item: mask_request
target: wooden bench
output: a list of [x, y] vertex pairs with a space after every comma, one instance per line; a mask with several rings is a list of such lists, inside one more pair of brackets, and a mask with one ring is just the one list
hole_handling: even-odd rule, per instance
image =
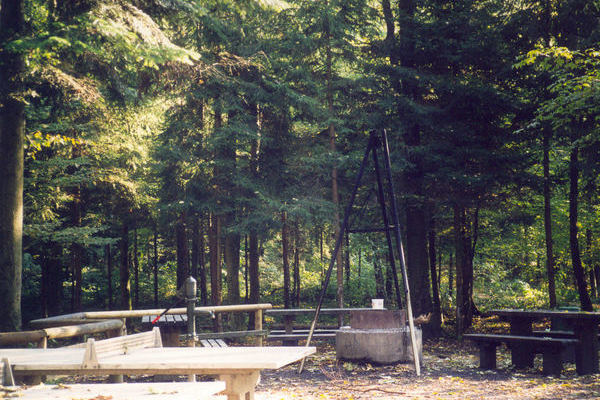
[[463, 338], [473, 341], [478, 345], [480, 352], [480, 367], [483, 369], [496, 369], [496, 347], [502, 343], [506, 343], [509, 347], [522, 346], [521, 351], [529, 353], [515, 360], [513, 354], [513, 363], [516, 367], [521, 368], [528, 367], [526, 360], [529, 359], [528, 355], [539, 353], [543, 354], [543, 373], [546, 375], [560, 375], [562, 370], [563, 358], [562, 353], [568, 347], [576, 344], [578, 340], [572, 339], [564, 339], [545, 337], [522, 336], [510, 335], [478, 334], [465, 334]]

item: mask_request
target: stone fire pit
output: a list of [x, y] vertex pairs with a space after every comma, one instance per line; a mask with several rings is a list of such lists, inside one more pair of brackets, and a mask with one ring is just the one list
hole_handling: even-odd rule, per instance
[[[362, 361], [384, 364], [413, 361], [413, 353], [411, 344], [409, 327], [406, 322], [406, 314], [404, 310], [363, 310], [350, 312], [350, 327], [342, 327], [336, 334], [336, 357], [341, 360]], [[418, 349], [419, 359], [422, 360], [422, 337], [421, 330], [416, 328], [415, 333]]]

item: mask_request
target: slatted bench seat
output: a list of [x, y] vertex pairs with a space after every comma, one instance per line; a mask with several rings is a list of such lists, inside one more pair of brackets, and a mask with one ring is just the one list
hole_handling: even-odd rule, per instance
[[199, 341], [202, 347], [228, 347], [228, 345], [221, 339], [201, 339]]
[[[562, 354], [565, 349], [576, 344], [578, 340], [572, 339], [564, 339], [544, 337], [506, 335], [481, 334], [465, 334], [464, 338], [475, 342], [478, 346], [480, 350], [480, 367], [483, 369], [496, 369], [496, 347], [502, 343], [506, 344], [510, 347], [519, 346], [523, 347], [522, 351], [532, 354], [539, 353], [543, 354], [543, 373], [546, 375], [561, 375], [563, 361]], [[513, 360], [513, 364], [520, 368], [527, 367], [522, 361], [528, 358], [526, 356], [519, 360]]]

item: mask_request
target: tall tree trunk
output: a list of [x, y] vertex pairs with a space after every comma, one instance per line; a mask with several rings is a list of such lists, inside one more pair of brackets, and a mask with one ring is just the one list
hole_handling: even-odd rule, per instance
[[384, 280], [383, 273], [380, 263], [378, 261], [378, 257], [375, 251], [373, 254], [373, 260], [374, 274], [376, 290], [376, 298], [381, 298], [381, 299], [385, 298]]
[[200, 228], [199, 217], [196, 215], [194, 215], [192, 223], [191, 253], [191, 259], [190, 272], [191, 276], [198, 281], [199, 275], [200, 245]]
[[[260, 291], [259, 268], [259, 244], [257, 232], [251, 232], [249, 236], [249, 278], [250, 282], [249, 287], [250, 292], [249, 297], [249, 303], [254, 304], [258, 304], [260, 301]], [[251, 318], [251, 328], [254, 329], [254, 318]]]
[[201, 300], [203, 306], [209, 305], [208, 304], [207, 275], [206, 266], [205, 235], [206, 229], [209, 225], [209, 221], [207, 217], [206, 222], [202, 222], [202, 232], [199, 239], [200, 255], [200, 263], [199, 267], [200, 281], [199, 279], [200, 284]]
[[175, 229], [176, 231], [176, 242], [177, 264], [176, 280], [177, 288], [181, 288], [189, 275], [189, 250], [186, 225], [186, 213], [182, 211], [178, 218]]
[[428, 237], [429, 262], [431, 279], [431, 284], [433, 303], [433, 309], [430, 324], [432, 329], [432, 333], [437, 336], [441, 333], [441, 304], [440, 299], [438, 277], [436, 267], [436, 239], [435, 222], [432, 218], [431, 222]]
[[456, 265], [456, 296], [457, 318], [457, 333], [460, 337], [464, 332], [472, 324], [473, 308], [472, 294], [473, 286], [473, 276], [471, 252], [471, 242], [465, 207], [458, 205], [454, 205], [454, 227], [455, 243]]
[[[70, 247], [70, 268], [72, 273], [73, 297], [73, 312], [80, 312], [82, 309], [82, 277], [83, 249], [79, 243], [73, 243]], [[73, 200], [71, 204], [71, 222], [74, 227], [81, 227], [82, 214], [81, 195], [81, 190], [78, 184], [72, 191]], [[73, 158], [77, 158], [81, 156], [78, 146], [73, 149]], [[75, 173], [75, 169], [71, 172]]]
[[350, 253], [350, 246], [349, 233], [345, 231], [345, 270], [346, 274], [345, 275], [346, 285], [348, 285], [351, 277]]
[[133, 240], [134, 240], [133, 247], [132, 261], [133, 261], [132, 265], [134, 270], [134, 305], [135, 309], [139, 309], [139, 266], [138, 243], [138, 238], [137, 227], [138, 226], [134, 227]]
[[453, 255], [452, 251], [449, 255], [448, 272], [448, 297], [452, 297], [451, 296], [454, 290], [454, 283], [453, 281], [455, 268], [454, 264]]
[[245, 304], [248, 304], [249, 296], [249, 258], [248, 239], [248, 235], [244, 235], [244, 280], [245, 298], [244, 300]]
[[128, 224], [124, 221], [122, 228], [122, 232], [120, 244], [120, 305], [122, 310], [130, 310], [132, 309], [130, 281], [129, 262], [128, 251], [129, 253], [129, 229]]
[[113, 310], [113, 297], [112, 274], [112, 258], [111, 245], [106, 243], [104, 252], [105, 256], [106, 267], [107, 285], [107, 306], [108, 310]]
[[[411, 304], [415, 315], [427, 314], [432, 311], [427, 253], [427, 234], [426, 229], [427, 223], [424, 210], [423, 172], [421, 152], [415, 150], [421, 146], [421, 135], [420, 128], [416, 122], [410, 122], [405, 132], [404, 138], [409, 154], [409, 160], [412, 165], [404, 174], [405, 187], [409, 190], [406, 208], [406, 263], [411, 292]], [[399, 20], [401, 21], [399, 36], [399, 52], [396, 45], [396, 35], [395, 31], [396, 19], [393, 15], [389, 0], [382, 0], [382, 5], [386, 27], [385, 47], [388, 52], [391, 65], [395, 67], [401, 65], [406, 68], [414, 68], [414, 55], [415, 49], [414, 30], [412, 21], [416, 10], [415, 0], [404, 0], [398, 3]], [[414, 83], [409, 80], [402, 82], [396, 78], [392, 84], [398, 95], [416, 100], [417, 94], [417, 89]], [[399, 111], [404, 115], [403, 105], [399, 105]], [[398, 55], [403, 55], [401, 60]]]
[[[220, 247], [219, 245], [220, 235], [220, 228], [219, 217], [211, 213], [210, 215], [209, 238], [210, 277], [211, 283], [211, 305], [215, 306], [220, 305], [222, 301], [221, 282]], [[220, 312], [216, 316], [214, 323], [216, 331], [222, 331], [222, 325], [220, 317]]]
[[63, 274], [61, 266], [62, 262], [62, 256], [63, 248], [57, 243], [47, 243], [44, 258], [42, 261], [42, 316], [45, 317], [59, 315], [61, 312], [63, 300]]
[[357, 271], [357, 280], [358, 278], [357, 285], [357, 286], [360, 291], [361, 286], [362, 274], [361, 276], [362, 270], [361, 272], [362, 266], [362, 250], [359, 246], [358, 251]]
[[[248, 237], [248, 270], [249, 288], [248, 301], [252, 304], [256, 304], [260, 302], [259, 258], [259, 246], [258, 233], [255, 231], [250, 231]], [[256, 135], [251, 142], [250, 166], [251, 174], [257, 180], [259, 176], [259, 162], [261, 147], [262, 122], [257, 105], [253, 104], [249, 106], [248, 114], [255, 115], [256, 125], [255, 123]], [[249, 318], [250, 329], [254, 329], [254, 318]]]
[[551, 201], [550, 172], [550, 163], [549, 159], [550, 143], [549, 145], [551, 132], [549, 127], [546, 127], [543, 132], [543, 186], [544, 208], [544, 221], [546, 252], [546, 269], [548, 281], [548, 288], [549, 304], [550, 308], [556, 308], [557, 304], [556, 298], [555, 277], [555, 271], [553, 251], [552, 226]]
[[154, 302], [154, 306], [157, 307], [159, 303], [158, 298], [158, 228], [155, 222], [153, 226], [154, 231], [153, 238], [153, 284]]
[[592, 268], [593, 263], [592, 246], [592, 231], [588, 228], [586, 231], [586, 263], [588, 267], [589, 272], [590, 286], [590, 297], [594, 298], [598, 297], [598, 290], [597, 286], [598, 282], [596, 280], [593, 267]]
[[[432, 312], [432, 304], [430, 292], [430, 281], [428, 265], [427, 244], [427, 224], [423, 201], [424, 194], [423, 187], [422, 159], [418, 153], [409, 153], [409, 159], [413, 165], [404, 175], [405, 184], [409, 192], [407, 196], [406, 207], [406, 261], [411, 293], [411, 299], [414, 315], [420, 315]], [[417, 125], [408, 128], [405, 137], [406, 145], [415, 149], [420, 148], [420, 133]], [[429, 329], [430, 325], [424, 325], [424, 330]]]
[[597, 296], [600, 297], [600, 265], [596, 262], [593, 268], [594, 274], [595, 279], [597, 284], [597, 292], [598, 290]]
[[[331, 27], [329, 25], [329, 18], [327, 18], [324, 29], [326, 40], [326, 97], [326, 101], [330, 118], [333, 118], [335, 114], [333, 99], [333, 60]], [[341, 233], [340, 228], [339, 201], [338, 178], [338, 168], [334, 165], [331, 174], [332, 201], [334, 205], [334, 213], [333, 217], [334, 231], [334, 243]], [[339, 307], [343, 308], [344, 304], [343, 271], [343, 246], [340, 246], [336, 259], [337, 283], [337, 298]], [[329, 148], [332, 154], [336, 154], [336, 129], [334, 124], [330, 123], [328, 127], [329, 141]], [[329, 2], [326, 0], [326, 7], [329, 8]]]
[[[4, 314], [0, 321], [0, 331], [16, 331], [21, 329], [22, 243], [23, 221], [23, 174], [24, 168], [23, 151], [25, 128], [24, 104], [17, 93], [22, 87], [22, 75], [24, 71], [23, 55], [4, 49], [0, 53], [0, 153], [3, 159], [0, 171], [0, 308]], [[0, 44], [18, 38], [25, 30], [23, 0], [2, 0], [0, 11]]]
[[[240, 235], [236, 233], [228, 233], [225, 238], [225, 247], [224, 252], [226, 268], [227, 268], [227, 300], [229, 304], [240, 304], [240, 289], [239, 282], [240, 260], [239, 254], [240, 252]], [[232, 226], [233, 222], [227, 225]]]
[[299, 226], [296, 221], [294, 229], [294, 252], [293, 275], [293, 279], [294, 287], [293, 285], [294, 301], [294, 307], [299, 307], [300, 303], [300, 289], [301, 285], [300, 276], [300, 239]]
[[593, 311], [592, 304], [587, 289], [584, 270], [582, 265], [579, 246], [577, 221], [578, 223], [578, 198], [579, 194], [578, 189], [579, 169], [578, 152], [578, 148], [576, 144], [572, 143], [573, 148], [570, 153], [569, 172], [570, 187], [569, 198], [569, 239], [572, 263], [574, 275], [579, 295], [581, 307], [582, 311]]
[[394, 303], [395, 296], [394, 287], [394, 280], [393, 273], [391, 265], [392, 261], [388, 255], [386, 259], [387, 261], [385, 269], [385, 274], [384, 278], [385, 286], [385, 292], [386, 296], [385, 297], [386, 303], [390, 304]]
[[289, 256], [289, 230], [288, 228], [286, 212], [282, 210], [281, 215], [282, 229], [281, 233], [282, 241], [282, 250], [283, 272], [283, 286], [284, 308], [291, 308], [290, 287], [290, 279]]

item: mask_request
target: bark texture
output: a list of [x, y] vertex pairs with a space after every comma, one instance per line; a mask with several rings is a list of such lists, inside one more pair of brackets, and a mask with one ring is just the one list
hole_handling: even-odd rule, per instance
[[[0, 331], [16, 331], [21, 329], [21, 294], [23, 211], [23, 172], [24, 168], [23, 149], [25, 126], [24, 104], [16, 93], [21, 89], [21, 77], [24, 70], [24, 62], [21, 55], [4, 50], [0, 54], [0, 153], [3, 159], [0, 171], [0, 308], [3, 312], [3, 316], [0, 320]], [[2, 0], [0, 11], [0, 45], [7, 41], [18, 38], [24, 32], [24, 0]]]

